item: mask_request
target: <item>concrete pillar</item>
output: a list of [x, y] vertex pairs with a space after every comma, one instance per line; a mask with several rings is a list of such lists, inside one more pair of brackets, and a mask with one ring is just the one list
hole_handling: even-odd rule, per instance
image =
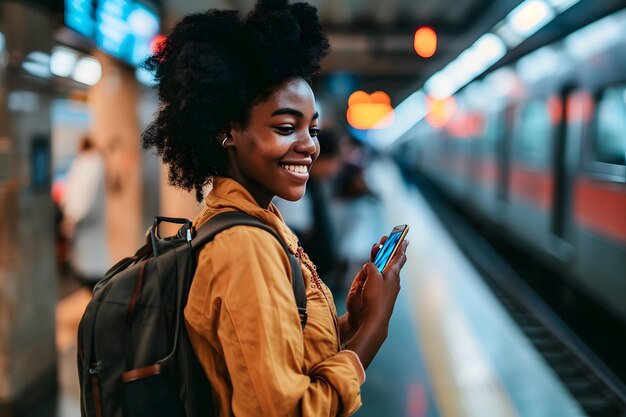
[[[6, 52], [0, 54], [0, 416], [7, 416], [36, 402], [38, 398], [47, 396], [56, 389], [55, 308], [57, 299], [54, 244], [54, 212], [50, 194], [50, 105], [52, 93], [50, 80], [26, 74], [23, 64], [32, 52], [50, 54], [52, 25], [50, 17], [41, 11], [17, 2], [0, 2], [0, 31], [4, 36]], [[31, 62], [37, 55], [30, 55]]]
[[93, 54], [101, 63], [103, 71], [101, 81], [90, 90], [88, 100], [93, 116], [92, 133], [95, 141], [104, 151], [107, 180], [106, 208], [107, 216], [107, 225], [111, 262], [112, 264], [124, 257], [131, 255], [143, 242], [145, 234], [142, 209], [142, 181], [140, 133], [140, 123], [138, 110], [139, 88], [132, 69], [101, 52], [97, 52]]

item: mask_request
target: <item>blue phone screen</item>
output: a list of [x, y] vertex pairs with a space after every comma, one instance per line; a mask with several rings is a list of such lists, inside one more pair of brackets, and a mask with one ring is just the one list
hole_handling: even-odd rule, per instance
[[398, 231], [391, 234], [385, 242], [382, 247], [378, 252], [373, 262], [381, 273], [389, 261], [395, 247], [398, 243], [400, 238], [402, 235], [402, 231]]

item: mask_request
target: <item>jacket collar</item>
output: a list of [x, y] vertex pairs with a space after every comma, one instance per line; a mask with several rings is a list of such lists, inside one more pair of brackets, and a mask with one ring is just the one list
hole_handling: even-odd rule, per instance
[[203, 223], [208, 219], [222, 212], [237, 210], [257, 218], [274, 229], [287, 245], [291, 252], [296, 254], [298, 245], [298, 239], [285, 223], [280, 213], [275, 205], [271, 202], [268, 208], [261, 208], [247, 190], [240, 184], [236, 181], [230, 178], [214, 176], [213, 178], [212, 189], [205, 200], [205, 208], [201, 214], [196, 219], [196, 223]]

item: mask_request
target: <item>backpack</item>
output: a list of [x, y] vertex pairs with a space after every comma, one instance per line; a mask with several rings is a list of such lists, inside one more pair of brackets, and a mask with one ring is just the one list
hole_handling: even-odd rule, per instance
[[[87, 306], [79, 325], [78, 336], [78, 368], [81, 392], [81, 416], [86, 417], [204, 417], [215, 415], [209, 383], [191, 347], [184, 324], [183, 311], [196, 267], [197, 252], [220, 232], [236, 225], [244, 225], [265, 229], [278, 240], [288, 256], [291, 268], [293, 289], [302, 327], [306, 324], [306, 296], [299, 262], [275, 231], [257, 219], [240, 212], [226, 212], [218, 215], [207, 221], [195, 234], [190, 220], [157, 216], [146, 237], [147, 243], [132, 256], [122, 260], [112, 267], [94, 289], [93, 297]], [[177, 234], [167, 238], [159, 238], [158, 227], [161, 222], [183, 224]]]

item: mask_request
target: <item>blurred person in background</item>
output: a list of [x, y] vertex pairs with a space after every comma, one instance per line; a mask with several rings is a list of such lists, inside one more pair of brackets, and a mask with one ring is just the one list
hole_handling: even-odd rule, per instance
[[84, 135], [79, 142], [78, 152], [69, 169], [61, 206], [63, 215], [62, 226], [63, 233], [70, 242], [70, 264], [73, 273], [82, 284], [91, 288], [103, 277], [109, 266], [108, 248], [105, 217], [105, 169], [103, 157], [89, 135]]
[[311, 168], [304, 195], [299, 201], [289, 202], [278, 198], [274, 201], [286, 222], [298, 237], [302, 246], [317, 268], [318, 273], [333, 290], [337, 290], [339, 282], [337, 267], [338, 265], [337, 238], [330, 208], [332, 193], [333, 181], [341, 167], [340, 149], [341, 143], [341, 136], [339, 130], [329, 128], [320, 132], [317, 136], [320, 148], [320, 154]]
[[338, 254], [341, 264], [341, 280], [343, 287], [350, 287], [351, 277], [368, 260], [366, 255], [369, 250], [369, 243], [385, 232], [383, 207], [380, 198], [370, 187], [367, 180], [367, 151], [361, 143], [354, 139], [342, 149], [342, 158], [344, 162], [337, 176], [335, 187], [333, 206], [338, 242]]
[[[245, 417], [270, 416], [349, 416], [361, 406], [360, 386], [365, 380], [364, 372], [386, 339], [391, 315], [399, 290], [399, 273], [406, 260], [406, 241], [382, 275], [370, 261], [358, 272], [347, 300], [347, 313], [337, 318], [332, 293], [322, 282], [315, 267], [271, 200], [276, 196], [293, 202], [303, 197], [312, 164], [319, 155], [318, 132], [319, 115], [310, 81], [330, 47], [314, 8], [308, 4], [261, 0], [250, 14], [241, 18], [236, 11], [214, 10], [187, 16], [177, 25], [145, 65], [154, 72], [161, 104], [155, 119], [142, 135], [144, 148], [155, 147], [168, 167], [170, 184], [195, 191], [198, 201], [205, 200], [205, 207], [193, 222], [196, 229], [221, 212], [241, 211], [262, 221], [278, 234], [299, 262], [306, 289], [308, 319], [303, 327], [294, 298], [289, 261], [280, 243], [266, 230], [238, 225], [221, 233], [199, 250], [197, 267], [183, 314], [192, 347], [211, 385], [217, 415]], [[213, 187], [205, 198], [202, 192], [209, 183]], [[365, 256], [371, 253], [377, 245], [367, 249]]]

